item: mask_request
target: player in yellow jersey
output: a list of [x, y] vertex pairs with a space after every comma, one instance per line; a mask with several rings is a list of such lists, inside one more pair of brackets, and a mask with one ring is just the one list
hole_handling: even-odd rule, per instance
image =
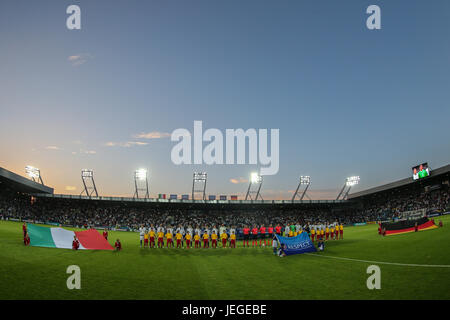
[[227, 240], [228, 236], [224, 231], [221, 235], [222, 245], [223, 248], [226, 248]]
[[207, 232], [204, 233], [202, 238], [203, 238], [204, 247], [202, 248], [206, 248], [209, 247], [209, 236]]
[[340, 232], [340, 239], [343, 239], [343, 225], [342, 222], [339, 228]]
[[177, 232], [175, 236], [177, 243], [176, 247], [179, 248], [181, 248], [182, 244], [182, 241], [183, 237], [181, 233], [179, 232]]
[[335, 232], [335, 240], [338, 240], [339, 238], [339, 225], [336, 221]]
[[197, 232], [194, 236], [194, 240], [195, 248], [197, 248], [201, 247], [200, 242], [200, 237], [198, 233]]
[[173, 249], [174, 245], [172, 237], [172, 233], [171, 232], [167, 232], [166, 235], [166, 245], [168, 249], [170, 245]]
[[328, 225], [327, 224], [325, 231], [325, 236], [326, 238], [324, 239], [328, 240], [329, 238], [329, 232], [330, 230]]
[[155, 246], [155, 232], [153, 228], [151, 228], [149, 232], [149, 244], [150, 248], [154, 248]]
[[191, 234], [189, 233], [187, 233], [185, 237], [186, 243], [186, 248], [189, 249], [191, 244]]
[[316, 231], [315, 228], [312, 228], [311, 231], [311, 239], [313, 243], [315, 239], [315, 235]]
[[160, 230], [157, 234], [158, 238], [158, 248], [163, 248], [164, 246], [164, 233], [161, 231]]
[[147, 247], [148, 247], [149, 237], [149, 236], [146, 232], [144, 235], [144, 248]]
[[218, 237], [216, 233], [213, 231], [212, 235], [211, 233], [212, 247], [215, 248], [217, 247], [217, 241]]
[[331, 226], [330, 233], [331, 231], [330, 236], [331, 234], [331, 240], [335, 239], [334, 238], [334, 235], [335, 231], [334, 226]]
[[232, 248], [236, 248], [236, 236], [234, 232], [232, 232], [230, 236], [230, 247]]
[[325, 232], [323, 228], [321, 228], [320, 233], [320, 237], [323, 242], [324, 238]]

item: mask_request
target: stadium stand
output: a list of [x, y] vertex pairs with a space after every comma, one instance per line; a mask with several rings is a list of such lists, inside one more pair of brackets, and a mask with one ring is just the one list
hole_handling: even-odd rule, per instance
[[45, 195], [40, 191], [24, 189], [22, 185], [3, 178], [0, 184], [0, 219], [25, 220], [67, 226], [109, 228], [128, 230], [136, 230], [142, 225], [162, 225], [221, 226], [241, 228], [245, 225], [285, 225], [292, 223], [306, 224], [339, 222], [345, 225], [392, 220], [400, 217], [401, 213], [409, 210], [422, 209], [428, 214], [439, 214], [449, 211], [449, 169], [439, 174], [435, 174], [423, 181], [406, 181], [391, 188], [382, 188], [349, 196], [349, 200], [340, 202], [328, 202], [285, 204], [263, 204], [247, 203], [243, 204], [177, 203], [142, 203], [130, 201], [110, 201], [81, 198], [67, 198]]

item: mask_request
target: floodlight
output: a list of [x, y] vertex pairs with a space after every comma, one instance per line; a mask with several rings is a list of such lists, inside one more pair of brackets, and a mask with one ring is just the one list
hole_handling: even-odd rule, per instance
[[84, 188], [80, 194], [81, 195], [86, 192], [86, 196], [91, 197], [94, 193], [97, 198], [98, 196], [98, 192], [95, 183], [93, 174], [93, 170], [89, 169], [82, 169], [81, 172], [81, 176]]
[[93, 177], [93, 170], [87, 169], [83, 169], [81, 173], [82, 177], [84, 177], [88, 178]]
[[194, 172], [193, 177], [193, 178], [196, 182], [199, 181], [203, 181], [207, 179], [207, 173], [205, 172]]
[[39, 169], [32, 166], [26, 166], [25, 169], [26, 173], [30, 178], [34, 180], [35, 179], [39, 179], [40, 177], [40, 171]]
[[146, 180], [147, 176], [147, 169], [139, 169], [135, 171], [135, 177], [139, 180]]
[[206, 193], [207, 173], [205, 172], [194, 172], [193, 174], [192, 195], [192, 200], [195, 200], [195, 194], [201, 192], [202, 194], [202, 200], [206, 200]]
[[[309, 198], [309, 196], [305, 194], [310, 185], [310, 176], [300, 176], [300, 180], [298, 185], [294, 193], [292, 198], [292, 202], [294, 202], [295, 198], [298, 197], [299, 197], [302, 201], [305, 195]], [[299, 192], [299, 191], [302, 186], [306, 186], [305, 187], [300, 197]]]
[[147, 175], [148, 171], [144, 168], [140, 168], [140, 169], [135, 170], [134, 175], [135, 189], [134, 198], [139, 198], [139, 191], [143, 191], [144, 193], [144, 198], [148, 199], [149, 197], [148, 179]]
[[250, 179], [251, 183], [260, 183], [262, 179], [262, 178], [257, 172], [253, 172], [251, 173], [251, 177]]
[[310, 176], [301, 176], [300, 179], [300, 183], [304, 185], [309, 184], [310, 184]]
[[358, 184], [360, 179], [360, 177], [358, 176], [351, 176], [353, 177], [348, 177], [346, 180], [346, 185], [349, 186], [353, 186]]
[[[250, 176], [250, 181], [248, 189], [246, 195], [245, 199], [246, 201], [249, 197], [251, 199], [249, 200], [258, 200], [258, 198], [262, 198], [260, 199], [263, 200], [261, 194], [260, 196], [260, 192], [263, 180], [261, 176], [256, 172], [252, 172]], [[257, 184], [259, 185], [257, 191], [251, 191], [252, 184]], [[251, 197], [250, 193], [256, 193], [256, 195], [254, 199]]]

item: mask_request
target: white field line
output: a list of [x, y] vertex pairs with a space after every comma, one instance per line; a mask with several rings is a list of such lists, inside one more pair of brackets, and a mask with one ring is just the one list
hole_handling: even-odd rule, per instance
[[338, 257], [325, 255], [310, 253], [306, 253], [304, 254], [315, 256], [327, 258], [343, 260], [360, 262], [367, 263], [379, 264], [392, 265], [403, 266], [416, 267], [420, 267], [441, 268], [450, 268], [450, 265], [436, 265], [416, 264], [411, 264], [397, 263], [389, 262], [375, 261], [356, 259], [342, 257]]

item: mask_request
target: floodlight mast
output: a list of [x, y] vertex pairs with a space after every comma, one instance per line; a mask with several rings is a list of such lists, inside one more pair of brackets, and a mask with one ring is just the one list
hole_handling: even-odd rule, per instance
[[[139, 169], [134, 172], [135, 192], [133, 198], [138, 198], [139, 200], [139, 191], [144, 191], [144, 199], [148, 199], [149, 198], [149, 194], [148, 179], [147, 169]], [[140, 186], [141, 183], [144, 186]]]
[[84, 188], [80, 194], [81, 195], [86, 192], [86, 196], [91, 197], [93, 193], [97, 198], [98, 196], [98, 192], [95, 183], [93, 174], [93, 170], [83, 169], [81, 172], [81, 176]]
[[[347, 199], [349, 192], [352, 186], [356, 185], [359, 183], [360, 177], [358, 176], [354, 176], [350, 177], [347, 177], [344, 185], [338, 195], [336, 199], [337, 200], [343, 200]], [[340, 199], [341, 195], [343, 195], [342, 199]], [[347, 187], [347, 191], [346, 189]]]
[[206, 193], [207, 173], [205, 172], [194, 172], [193, 174], [192, 195], [192, 200], [195, 200], [195, 194], [198, 193], [202, 193], [202, 200], [206, 200]]
[[44, 185], [44, 183], [42, 177], [40, 173], [40, 169], [39, 169], [29, 165], [25, 167], [26, 174], [30, 177], [32, 181], [40, 183], [43, 185]]
[[[292, 198], [292, 202], [294, 202], [294, 201], [297, 196], [300, 198], [300, 201], [303, 200], [303, 199], [305, 195], [311, 200], [307, 194], [306, 193], [310, 185], [310, 176], [300, 176], [300, 178], [299, 183], [295, 192]], [[300, 189], [302, 185], [304, 185], [306, 186], [304, 190], [301, 195], [301, 196], [298, 194]]]
[[[250, 198], [250, 200], [258, 200], [259, 197], [262, 201], [263, 199], [260, 193], [260, 191], [262, 186], [263, 178], [258, 173], [254, 172], [250, 174], [251, 175], [248, 189], [246, 195], [245, 200], [249, 200], [247, 199]], [[252, 191], [251, 188], [253, 184], [259, 184], [257, 191]], [[252, 198], [251, 193], [256, 193], [256, 195], [254, 199]]]

